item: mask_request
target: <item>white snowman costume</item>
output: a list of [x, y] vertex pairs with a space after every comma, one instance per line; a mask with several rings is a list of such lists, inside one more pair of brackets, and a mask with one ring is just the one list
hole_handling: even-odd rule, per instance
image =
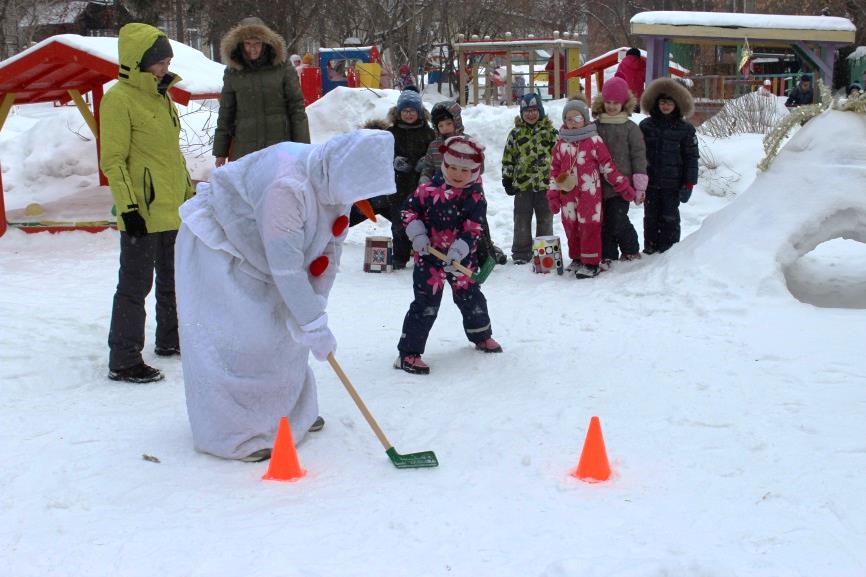
[[288, 415], [295, 443], [301, 440], [318, 415], [315, 379], [308, 362], [310, 348], [321, 361], [337, 346], [326, 316], [327, 296], [335, 279], [350, 206], [358, 200], [395, 193], [393, 173], [393, 137], [388, 131], [358, 130], [316, 145], [281, 142], [212, 171], [210, 183], [200, 183], [196, 195], [180, 208], [182, 223], [176, 240], [176, 290], [187, 407], [196, 450], [235, 460], [272, 446], [280, 417]]

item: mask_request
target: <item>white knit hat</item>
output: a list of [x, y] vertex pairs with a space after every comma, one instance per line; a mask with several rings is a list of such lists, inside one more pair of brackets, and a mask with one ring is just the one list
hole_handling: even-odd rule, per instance
[[443, 156], [442, 165], [443, 176], [445, 173], [445, 169], [449, 166], [456, 166], [471, 169], [474, 181], [480, 175], [480, 171], [484, 160], [484, 146], [471, 138], [463, 135], [449, 137], [439, 148]]

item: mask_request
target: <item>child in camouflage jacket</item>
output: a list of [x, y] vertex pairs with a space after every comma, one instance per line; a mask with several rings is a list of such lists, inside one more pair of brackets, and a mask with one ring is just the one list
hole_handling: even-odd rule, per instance
[[502, 157], [502, 183], [506, 193], [514, 197], [514, 230], [512, 250], [512, 257], [515, 264], [525, 264], [531, 259], [532, 239], [532, 218], [534, 213], [536, 220], [536, 236], [552, 235], [552, 217], [546, 197], [550, 171], [551, 152], [558, 136], [557, 131], [545, 113], [539, 94], [529, 93], [520, 99], [520, 114], [515, 120], [515, 126], [509, 134]]

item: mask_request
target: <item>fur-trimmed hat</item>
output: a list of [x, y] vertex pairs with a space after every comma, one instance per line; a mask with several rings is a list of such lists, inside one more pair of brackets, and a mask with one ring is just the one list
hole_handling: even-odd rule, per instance
[[398, 98], [396, 107], [398, 116], [403, 109], [408, 108], [413, 108], [418, 114], [419, 118], [423, 117], [424, 113], [424, 109], [421, 97], [417, 91], [409, 90], [403, 90], [400, 94]]
[[562, 112], [562, 118], [563, 124], [566, 120], [567, 112], [575, 110], [579, 111], [583, 118], [585, 123], [591, 123], [590, 111], [584, 99], [580, 97], [567, 100]]
[[259, 17], [248, 17], [243, 19], [226, 33], [220, 41], [220, 56], [222, 61], [231, 69], [240, 71], [246, 69], [249, 65], [244, 54], [243, 43], [247, 40], [257, 40], [263, 43], [261, 59], [271, 65], [281, 65], [287, 61], [288, 55], [285, 41], [282, 37], [269, 27]]
[[664, 77], [654, 80], [647, 86], [641, 98], [640, 105], [642, 111], [652, 115], [660, 113], [658, 107], [657, 101], [662, 97], [669, 98], [675, 102], [676, 106], [675, 115], [684, 118], [688, 118], [694, 113], [694, 104], [693, 99], [687, 88], [680, 82], [671, 78]]
[[473, 139], [463, 135], [448, 137], [439, 149], [443, 156], [441, 168], [444, 176], [448, 166], [454, 166], [466, 168], [472, 170], [472, 181], [477, 180], [484, 161], [484, 146]]
[[541, 98], [538, 94], [531, 92], [521, 97], [520, 102], [520, 111], [521, 117], [526, 110], [533, 109], [537, 109], [539, 113], [539, 120], [544, 119], [545, 113]]
[[140, 70], [144, 70], [166, 58], [173, 57], [173, 52], [168, 38], [164, 35], [160, 35], [149, 49], [144, 52], [139, 66]]

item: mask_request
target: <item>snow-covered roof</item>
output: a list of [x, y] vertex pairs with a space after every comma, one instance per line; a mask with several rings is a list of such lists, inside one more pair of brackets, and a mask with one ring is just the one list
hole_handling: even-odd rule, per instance
[[851, 60], [855, 60], [866, 57], [866, 46], [858, 46], [852, 53], [847, 56], [847, 59]]
[[734, 13], [683, 11], [650, 11], [639, 13], [632, 17], [630, 23], [635, 24], [724, 27], [751, 28], [765, 29], [770, 28], [800, 30], [840, 31], [856, 31], [856, 27], [850, 20], [841, 17]]
[[371, 50], [374, 46], [345, 46], [329, 48], [319, 48], [319, 53], [328, 52], [338, 52], [363, 51], [367, 51]]
[[[169, 70], [178, 74], [183, 79], [177, 86], [193, 95], [202, 94], [217, 94], [221, 92], [223, 75], [225, 66], [206, 57], [202, 52], [179, 42], [170, 40], [174, 56]], [[9, 58], [0, 62], [0, 69], [35, 52], [54, 42], [58, 42], [118, 65], [117, 37], [86, 37], [74, 34], [62, 34], [52, 36]]]

